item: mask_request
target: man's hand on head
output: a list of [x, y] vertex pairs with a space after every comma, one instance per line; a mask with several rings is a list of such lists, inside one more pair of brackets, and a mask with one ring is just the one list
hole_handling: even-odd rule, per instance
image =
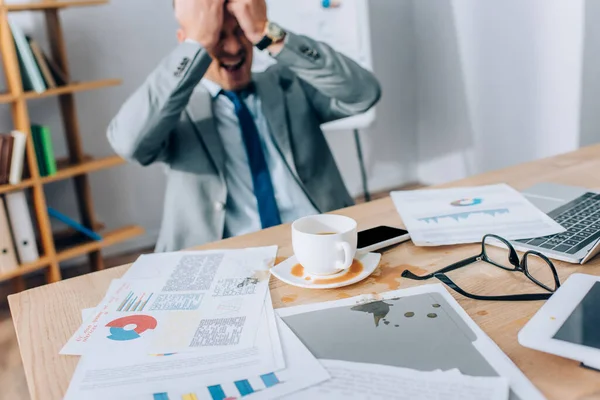
[[187, 38], [198, 42], [211, 54], [219, 42], [223, 24], [225, 0], [174, 0], [175, 10], [175, 16]]
[[267, 22], [267, 6], [265, 0], [227, 0], [226, 5], [229, 12], [234, 15], [248, 40], [253, 44], [257, 44], [264, 36]]

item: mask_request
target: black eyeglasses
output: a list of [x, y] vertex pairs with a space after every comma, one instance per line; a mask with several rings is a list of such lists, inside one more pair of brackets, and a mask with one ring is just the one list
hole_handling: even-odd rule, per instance
[[[482, 250], [480, 254], [455, 263], [429, 275], [423, 276], [418, 276], [407, 270], [402, 273], [402, 277], [414, 280], [426, 280], [435, 277], [455, 291], [466, 297], [477, 300], [514, 301], [523, 301], [546, 300], [560, 287], [560, 283], [557, 272], [554, 265], [545, 255], [535, 251], [527, 251], [521, 260], [513, 246], [505, 239], [496, 235], [488, 234], [482, 240]], [[445, 273], [453, 271], [479, 261], [485, 262], [505, 270], [513, 272], [521, 272], [531, 281], [550, 293], [525, 294], [521, 294], [497, 296], [483, 296], [469, 293], [462, 289], [451, 280]], [[498, 260], [497, 256], [495, 260], [489, 257], [487, 249], [488, 246], [498, 248], [497, 244], [491, 244], [495, 240], [502, 242], [508, 249], [508, 260]], [[543, 262], [537, 263], [535, 268], [530, 269], [530, 262], [534, 259], [538, 259]], [[507, 262], [510, 266], [506, 266]]]

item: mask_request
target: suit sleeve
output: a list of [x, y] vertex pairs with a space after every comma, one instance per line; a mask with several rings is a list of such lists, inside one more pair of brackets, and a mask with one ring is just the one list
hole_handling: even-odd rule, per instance
[[212, 61], [211, 56], [197, 43], [185, 42], [179, 44], [170, 54], [166, 56], [135, 92], [127, 99], [109, 125], [107, 132], [108, 139], [115, 152], [127, 160], [135, 161], [143, 165], [147, 165], [159, 161], [168, 161], [170, 138], [196, 86], [202, 78]]
[[274, 58], [280, 66], [287, 67], [297, 76], [309, 100], [319, 115], [322, 123], [328, 122], [362, 113], [367, 111], [378, 102], [381, 96], [381, 88], [378, 81], [374, 75], [349, 58], [337, 52], [326, 44], [307, 37], [288, 32], [285, 41], [283, 49]]

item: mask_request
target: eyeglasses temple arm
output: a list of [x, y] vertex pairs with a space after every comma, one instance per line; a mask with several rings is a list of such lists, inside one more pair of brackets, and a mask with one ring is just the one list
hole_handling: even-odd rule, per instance
[[452, 271], [478, 261], [481, 257], [479, 254], [478, 256], [474, 256], [458, 262], [450, 265], [440, 270], [430, 274], [423, 276], [418, 276], [414, 274], [408, 270], [403, 271], [401, 276], [409, 279], [416, 280], [425, 280], [433, 278], [436, 273], [444, 273]]
[[465, 297], [477, 300], [500, 301], [526, 301], [545, 300], [549, 299], [552, 295], [552, 293], [524, 294], [511, 295], [497, 296], [481, 296], [472, 294], [465, 291], [459, 287], [447, 276], [441, 273], [435, 273], [434, 276], [452, 289]]

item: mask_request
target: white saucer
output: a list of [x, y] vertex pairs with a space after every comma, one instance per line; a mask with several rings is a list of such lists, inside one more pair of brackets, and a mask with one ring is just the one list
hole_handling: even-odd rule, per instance
[[[311, 289], [328, 289], [337, 288], [350, 285], [362, 281], [373, 273], [378, 266], [381, 259], [381, 254], [377, 253], [367, 253], [361, 254], [357, 253], [354, 259], [361, 262], [363, 266], [363, 270], [357, 275], [347, 280], [341, 282], [329, 283], [325, 281], [330, 280], [335, 280], [350, 273], [345, 270], [335, 275], [323, 276], [310, 275], [304, 271], [302, 277], [293, 275], [292, 268], [298, 264], [295, 256], [291, 257], [270, 269], [271, 274], [286, 283], [294, 286]], [[321, 283], [315, 283], [317, 279]]]

